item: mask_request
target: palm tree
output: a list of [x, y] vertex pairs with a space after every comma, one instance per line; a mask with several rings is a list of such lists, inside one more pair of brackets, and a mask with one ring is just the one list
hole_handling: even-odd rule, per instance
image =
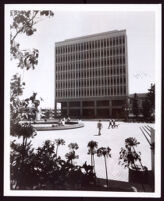
[[71, 162], [72, 165], [72, 161], [73, 159], [77, 159], [80, 157], [77, 155], [75, 155], [75, 149], [76, 151], [79, 147], [77, 143], [70, 143], [68, 146], [70, 150], [70, 151], [68, 154], [67, 152], [65, 156], [69, 163], [70, 160]]
[[95, 141], [90, 141], [87, 146], [89, 148], [88, 153], [89, 154], [91, 155], [91, 166], [93, 166], [94, 168], [94, 172], [95, 174], [95, 164], [94, 155], [96, 152], [96, 148], [98, 147], [98, 143]]
[[72, 160], [73, 162], [73, 159], [78, 159], [80, 157], [77, 155], [75, 155], [75, 151], [73, 150], [74, 151], [70, 151], [68, 154], [67, 152], [65, 156], [69, 163], [70, 160], [71, 162], [71, 164], [73, 164]]
[[[130, 137], [126, 139], [125, 140], [125, 147], [129, 150], [131, 151], [132, 147], [134, 152], [138, 157], [136, 158], [138, 159], [140, 164], [143, 169], [145, 168], [143, 166], [141, 160], [139, 156], [136, 152], [135, 148], [133, 147], [135, 147], [139, 144], [141, 143], [139, 142], [138, 142], [136, 138]], [[139, 153], [140, 155], [140, 152]]]
[[[120, 155], [120, 160], [119, 164], [122, 161], [125, 167], [128, 167], [130, 169], [134, 169], [132, 170], [138, 171], [140, 169], [146, 171], [147, 171], [147, 167], [142, 164], [140, 155], [142, 154], [140, 152], [136, 152], [135, 147], [139, 144], [141, 143], [137, 141], [138, 140], [132, 137], [128, 137], [130, 138], [125, 139], [125, 148], [121, 148]], [[145, 191], [145, 189], [143, 183], [141, 183], [144, 191]], [[136, 163], [139, 162], [140, 166]]]
[[65, 145], [65, 141], [62, 139], [56, 139], [55, 142], [57, 146], [56, 149], [56, 159], [57, 157], [58, 149], [59, 145]]
[[139, 144], [141, 143], [137, 141], [138, 140], [132, 137], [128, 137], [130, 138], [125, 139], [125, 146], [129, 146], [133, 147], [138, 145]]
[[77, 143], [71, 143], [68, 145], [69, 149], [73, 151], [73, 150], [77, 150], [79, 147]]
[[109, 187], [108, 180], [108, 175], [107, 168], [106, 159], [108, 156], [111, 157], [110, 151], [112, 150], [108, 147], [102, 147], [98, 149], [97, 152], [97, 156], [99, 157], [104, 156], [105, 167], [106, 173], [106, 177], [107, 189]]

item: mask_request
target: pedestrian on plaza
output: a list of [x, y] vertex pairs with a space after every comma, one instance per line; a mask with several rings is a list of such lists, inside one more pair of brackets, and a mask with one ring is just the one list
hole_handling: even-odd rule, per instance
[[62, 121], [59, 117], [58, 124], [60, 127], [62, 125]]
[[67, 122], [71, 122], [69, 121], [71, 120], [69, 116], [67, 118]]
[[114, 120], [112, 118], [111, 123], [112, 130], [114, 127]]
[[115, 118], [113, 121], [113, 126], [115, 129], [116, 123]]
[[64, 117], [61, 121], [61, 125], [64, 126], [65, 124], [65, 119]]
[[97, 124], [98, 131], [98, 135], [101, 135], [102, 124], [100, 119], [99, 122]]
[[112, 128], [112, 123], [110, 119], [109, 120], [108, 130], [111, 126]]
[[113, 119], [112, 126], [112, 128], [115, 128], [115, 119]]

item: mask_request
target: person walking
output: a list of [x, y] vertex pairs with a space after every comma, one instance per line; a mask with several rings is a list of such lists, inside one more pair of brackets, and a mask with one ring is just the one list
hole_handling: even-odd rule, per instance
[[112, 119], [112, 128], [115, 128], [115, 121], [116, 120]]
[[111, 123], [111, 128], [113, 129], [114, 124], [114, 120], [112, 118]]
[[100, 119], [99, 122], [97, 124], [98, 131], [98, 135], [101, 135], [102, 124]]
[[62, 124], [62, 119], [59, 119], [58, 121], [58, 125], [61, 126]]
[[113, 126], [115, 129], [115, 118], [113, 121]]
[[108, 128], [109, 130], [111, 126], [112, 128], [112, 123], [110, 119], [109, 118], [109, 123]]
[[69, 116], [67, 118], [67, 122], [71, 122], [69, 121], [71, 120]]

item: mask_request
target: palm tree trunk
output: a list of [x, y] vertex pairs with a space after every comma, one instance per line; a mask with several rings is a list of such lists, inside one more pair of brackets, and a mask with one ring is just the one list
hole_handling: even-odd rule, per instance
[[95, 163], [94, 154], [93, 156], [93, 160], [94, 172], [96, 175], [95, 167]]
[[108, 175], [106, 162], [106, 157], [104, 155], [105, 166], [106, 174], [106, 178], [107, 188], [108, 190]]
[[23, 148], [25, 144], [25, 137], [23, 135]]
[[16, 183], [18, 183], [16, 179], [15, 191], [17, 188], [18, 184]]
[[91, 155], [91, 166], [93, 166], [93, 165], [92, 162], [93, 164], [92, 159], [92, 153]]
[[95, 161], [94, 156], [93, 154], [93, 159], [94, 167], [95, 179], [95, 185], [97, 185], [97, 181], [95, 168]]
[[27, 145], [27, 138], [26, 136], [25, 143], [25, 149]]
[[26, 146], [25, 140], [26, 142], [26, 138], [23, 136], [23, 146], [22, 159], [22, 165], [24, 161], [24, 156], [25, 152], [24, 154]]

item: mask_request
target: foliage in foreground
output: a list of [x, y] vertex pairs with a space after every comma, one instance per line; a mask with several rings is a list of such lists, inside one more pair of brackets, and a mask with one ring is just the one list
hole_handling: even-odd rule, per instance
[[125, 148], [122, 147], [119, 153], [120, 154], [119, 159], [119, 164], [123, 165], [126, 168], [131, 168], [137, 171], [143, 170], [147, 170], [147, 167], [142, 165], [141, 158], [141, 152], [137, 152], [135, 149], [140, 142], [137, 141], [137, 139], [130, 137], [126, 139], [125, 140]]
[[94, 184], [95, 182], [95, 175], [93, 172], [93, 167], [84, 163], [83, 166], [74, 165], [70, 160], [66, 161], [61, 159], [60, 157], [56, 158], [55, 143], [48, 140], [44, 142], [43, 146], [39, 147], [35, 150], [31, 148], [31, 142], [27, 143], [26, 147], [22, 144], [15, 143], [15, 140], [11, 144], [11, 155], [10, 159], [11, 177], [11, 189], [25, 190], [30, 189], [82, 189]]

